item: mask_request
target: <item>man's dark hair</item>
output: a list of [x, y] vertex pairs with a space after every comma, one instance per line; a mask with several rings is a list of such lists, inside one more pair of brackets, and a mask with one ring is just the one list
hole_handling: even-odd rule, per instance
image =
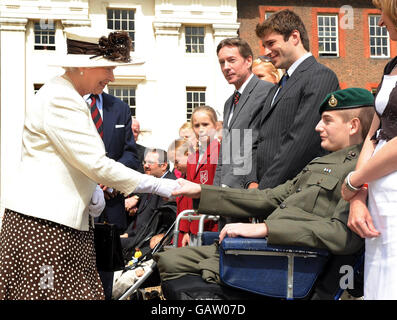
[[263, 22], [256, 25], [256, 34], [260, 39], [266, 35], [270, 32], [276, 32], [282, 35], [285, 41], [287, 41], [291, 35], [294, 30], [299, 31], [302, 44], [306, 51], [310, 51], [310, 47], [308, 35], [304, 24], [300, 17], [295, 13], [290, 10], [286, 9], [274, 13], [267, 19]]
[[217, 55], [223, 47], [229, 46], [230, 47], [237, 47], [241, 56], [246, 60], [249, 56], [253, 57], [253, 53], [251, 48], [249, 44], [244, 40], [240, 38], [226, 38], [228, 39], [224, 39], [218, 44], [217, 49]]

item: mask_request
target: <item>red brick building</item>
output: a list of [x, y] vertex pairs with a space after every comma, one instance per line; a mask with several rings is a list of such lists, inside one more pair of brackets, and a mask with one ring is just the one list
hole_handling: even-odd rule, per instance
[[373, 6], [371, 0], [352, 0], [347, 5], [346, 1], [316, 0], [239, 0], [237, 4], [238, 10], [238, 20], [240, 24], [239, 36], [248, 41], [252, 48], [255, 56], [263, 55], [261, 44], [255, 33], [257, 23], [263, 21], [267, 16], [276, 11], [287, 8], [292, 10], [300, 16], [305, 24], [309, 35], [311, 52], [317, 58], [319, 62], [331, 68], [337, 75], [342, 88], [351, 87], [362, 87], [371, 90], [377, 87], [385, 65], [390, 59], [397, 55], [397, 42], [391, 41], [385, 28], [377, 28], [377, 22], [380, 16], [380, 11]]

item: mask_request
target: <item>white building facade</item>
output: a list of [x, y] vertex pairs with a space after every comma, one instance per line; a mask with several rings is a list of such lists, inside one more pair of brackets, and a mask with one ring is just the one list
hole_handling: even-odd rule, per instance
[[115, 73], [115, 82], [110, 84], [106, 90], [124, 100], [130, 105], [133, 115], [139, 120], [143, 134], [138, 141], [145, 146], [167, 149], [168, 145], [178, 136], [178, 129], [189, 117], [192, 107], [202, 104], [211, 105], [222, 119], [224, 102], [234, 89], [228, 85], [221, 72], [216, 54], [216, 46], [222, 39], [237, 36], [238, 29], [236, 0], [120, 0], [116, 1], [80, 0], [0, 0], [0, 59], [1, 65], [0, 96], [0, 196], [16, 169], [16, 164], [21, 154], [21, 142], [25, 105], [43, 83], [55, 75], [63, 73], [63, 69], [47, 66], [48, 61], [55, 56], [66, 52], [65, 28], [79, 26], [90, 26], [101, 29], [121, 29], [129, 32], [134, 44], [133, 57], [138, 57], [143, 60], [143, 64], [116, 68]]

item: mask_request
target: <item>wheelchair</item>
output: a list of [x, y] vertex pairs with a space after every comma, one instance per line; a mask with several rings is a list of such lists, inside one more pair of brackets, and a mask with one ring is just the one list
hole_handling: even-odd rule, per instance
[[[339, 300], [346, 289], [352, 297], [363, 297], [363, 269], [364, 247], [357, 253], [350, 255], [333, 255], [328, 250], [304, 247], [269, 245], [265, 239], [240, 238], [224, 238], [219, 248], [221, 285], [206, 282], [198, 275], [187, 275], [177, 279], [162, 282], [162, 290], [166, 299], [175, 300], [217, 299], [227, 300], [232, 299], [281, 299], [290, 300], [294, 299], [317, 300]], [[220, 218], [215, 216], [196, 215], [192, 216], [193, 210], [189, 210], [177, 217], [174, 233], [174, 247], [178, 238], [178, 227], [180, 219], [200, 219], [199, 232], [202, 245], [212, 244], [219, 234], [215, 232], [203, 232], [202, 227], [204, 219], [211, 218]], [[346, 270], [351, 274], [345, 274]]]

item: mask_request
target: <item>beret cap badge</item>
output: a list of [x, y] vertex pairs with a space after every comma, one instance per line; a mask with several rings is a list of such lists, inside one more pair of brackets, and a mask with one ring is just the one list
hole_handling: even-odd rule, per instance
[[338, 101], [335, 97], [334, 95], [331, 95], [330, 99], [328, 101], [329, 106], [332, 107], [336, 107], [338, 103]]

